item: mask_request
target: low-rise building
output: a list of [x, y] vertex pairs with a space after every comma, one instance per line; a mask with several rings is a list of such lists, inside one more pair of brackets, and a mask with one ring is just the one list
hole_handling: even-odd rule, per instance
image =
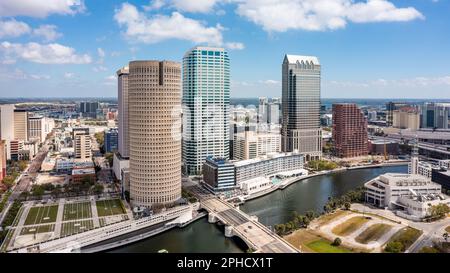
[[373, 139], [369, 140], [369, 153], [373, 155], [384, 155], [386, 152], [386, 155], [398, 155], [399, 153], [399, 142], [394, 140], [386, 140]]
[[89, 181], [90, 183], [94, 183], [96, 180], [96, 176], [95, 169], [93, 168], [74, 168], [72, 171], [72, 179], [73, 183], [85, 183], [83, 182]]
[[436, 168], [435, 167], [432, 171], [431, 178], [432, 181], [441, 185], [444, 189], [449, 190], [450, 190], [450, 170], [445, 169], [441, 168], [442, 169]]
[[122, 172], [124, 169], [129, 169], [129, 158], [122, 157], [119, 153], [114, 153], [113, 160], [113, 171], [116, 179], [120, 181], [124, 180], [123, 179]]
[[211, 189], [215, 191], [223, 191], [230, 190], [236, 187], [235, 172], [235, 168], [233, 163], [222, 158], [216, 158], [208, 157], [205, 162], [203, 166], [203, 180], [206, 186]]
[[303, 169], [304, 165], [304, 155], [297, 153], [278, 153], [274, 154], [271, 154], [260, 158], [238, 161], [234, 163], [236, 170], [236, 183], [239, 184], [240, 182], [259, 177], [271, 176], [280, 172], [292, 171], [293, 170]]
[[426, 177], [416, 174], [386, 173], [371, 180], [365, 184], [365, 201], [381, 208], [388, 208], [396, 211], [397, 215], [413, 220], [419, 220], [429, 215], [428, 207], [442, 203], [448, 204], [450, 201], [447, 196], [441, 194], [441, 185], [431, 181]]

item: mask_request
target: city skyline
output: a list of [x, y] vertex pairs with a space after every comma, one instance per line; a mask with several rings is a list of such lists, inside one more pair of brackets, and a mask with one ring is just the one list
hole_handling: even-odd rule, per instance
[[[115, 70], [133, 59], [164, 59], [181, 62], [184, 52], [197, 45], [224, 46], [230, 53], [231, 65], [231, 97], [281, 97], [280, 59], [287, 53], [318, 56], [327, 68], [323, 73], [322, 97], [327, 98], [445, 98], [450, 88], [449, 64], [445, 61], [450, 53], [446, 49], [450, 43], [446, 30], [446, 11], [449, 4], [444, 1], [410, 1], [406, 2], [377, 0], [357, 2], [340, 0], [332, 1], [337, 10], [330, 14], [323, 11], [319, 5], [306, 8], [311, 1], [303, 0], [284, 2], [277, 6], [269, 1], [232, 1], [221, 3], [211, 0], [196, 6], [194, 1], [99, 1], [63, 1], [55, 9], [36, 2], [34, 9], [26, 9], [20, 6], [20, 1], [7, 1], [0, 4], [0, 82], [9, 88], [9, 92], [1, 92], [0, 97], [71, 97], [74, 93], [78, 97], [115, 97], [117, 85]], [[273, 10], [270, 21], [264, 19], [264, 12], [267, 8]], [[293, 20], [283, 20], [283, 12], [291, 11]], [[433, 66], [424, 68], [422, 64], [433, 59]], [[309, 22], [304, 15], [309, 13], [315, 15]]]

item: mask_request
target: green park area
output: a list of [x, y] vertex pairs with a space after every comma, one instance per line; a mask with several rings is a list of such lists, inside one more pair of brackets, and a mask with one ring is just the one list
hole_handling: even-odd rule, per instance
[[94, 225], [92, 220], [81, 220], [83, 221], [79, 221], [67, 222], [63, 223], [61, 229], [61, 235], [62, 237], [71, 235], [90, 230], [94, 228]]
[[97, 209], [98, 215], [99, 217], [115, 215], [121, 214], [125, 214], [126, 212], [121, 200], [119, 199], [114, 199], [110, 200], [101, 200], [96, 202]]
[[20, 234], [20, 235], [24, 235], [33, 234], [50, 232], [54, 231], [55, 225], [53, 224], [48, 224], [50, 225], [45, 225], [26, 227], [21, 229]]
[[339, 246], [335, 246], [329, 241], [324, 239], [321, 239], [314, 241], [307, 244], [307, 247], [318, 253], [351, 253], [351, 251], [343, 247]]
[[63, 216], [63, 221], [71, 220], [75, 220], [88, 218], [92, 218], [91, 203], [89, 202], [80, 202], [78, 203], [68, 203], [64, 205]]
[[405, 227], [392, 236], [388, 243], [387, 243], [385, 248], [385, 252], [398, 253], [403, 252], [409, 248], [421, 235], [422, 231], [415, 229], [411, 227]]
[[49, 206], [44, 206], [34, 207], [29, 210], [27, 217], [25, 221], [25, 225], [33, 225], [56, 222], [56, 220], [58, 209], [58, 205], [53, 205]]

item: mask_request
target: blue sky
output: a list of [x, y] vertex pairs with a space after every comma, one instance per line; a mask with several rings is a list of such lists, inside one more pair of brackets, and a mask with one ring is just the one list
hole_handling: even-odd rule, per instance
[[450, 1], [444, 0], [389, 1], [385, 0], [354, 1], [350, 0], [179, 0], [136, 1], [102, 0], [1, 0], [0, 8], [0, 97], [115, 97], [117, 92], [115, 71], [134, 59], [164, 59], [180, 61], [185, 51], [196, 45], [215, 45], [227, 48], [231, 59], [232, 97], [281, 96], [281, 64], [284, 54], [313, 55], [318, 56], [322, 65], [322, 98], [450, 98]]

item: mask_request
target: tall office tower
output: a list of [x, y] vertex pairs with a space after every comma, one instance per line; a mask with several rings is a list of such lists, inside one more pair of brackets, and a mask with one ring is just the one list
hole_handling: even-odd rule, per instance
[[386, 103], [386, 125], [388, 126], [392, 126], [393, 124], [393, 112], [398, 109], [404, 107], [409, 106], [409, 104], [402, 102], [390, 102]]
[[296, 150], [300, 153], [305, 155], [306, 160], [317, 159], [321, 158], [322, 154], [322, 144], [320, 122], [320, 101], [321, 79], [321, 67], [317, 57], [309, 56], [304, 56], [286, 55], [283, 62], [282, 71], [282, 152], [291, 152]]
[[229, 159], [229, 127], [230, 95], [230, 67], [228, 54], [223, 48], [205, 47], [195, 47], [187, 52], [184, 56], [183, 61], [183, 160], [185, 172], [190, 175], [197, 174], [201, 174], [203, 164], [208, 157]]
[[28, 139], [28, 112], [25, 110], [14, 109], [14, 139], [18, 140], [27, 141]]
[[6, 175], [6, 159], [7, 155], [6, 150], [6, 141], [0, 139], [0, 180], [1, 182]]
[[421, 128], [427, 128], [448, 129], [449, 127], [450, 105], [450, 103], [426, 103], [421, 106]]
[[141, 206], [149, 208], [154, 204], [171, 204], [181, 198], [181, 66], [178, 62], [162, 61], [133, 61], [129, 63], [128, 94], [129, 108], [130, 178], [130, 197], [132, 206]]
[[91, 157], [91, 140], [89, 132], [89, 128], [77, 128], [73, 129], [73, 142], [75, 158], [82, 159], [90, 159]]
[[265, 97], [261, 97], [259, 98], [258, 113], [258, 118], [257, 122], [260, 124], [264, 124], [267, 123], [268, 119], [268, 99]]
[[119, 112], [118, 123], [119, 136], [118, 151], [122, 158], [129, 158], [129, 133], [128, 110], [128, 87], [129, 67], [123, 67], [117, 71], [118, 83], [118, 110]]
[[356, 104], [333, 104], [332, 109], [333, 126], [332, 135], [334, 152], [335, 156], [343, 158], [352, 157], [364, 156], [368, 155], [368, 143], [367, 120], [362, 111], [358, 108]]
[[267, 109], [267, 122], [271, 124], [280, 124], [280, 106], [279, 99], [275, 98], [273, 98], [271, 102], [268, 104]]
[[29, 116], [28, 119], [28, 139], [31, 141], [37, 141], [40, 143], [44, 141], [46, 136], [45, 133], [44, 126], [45, 128], [45, 119], [44, 117], [39, 115], [34, 115], [36, 116]]
[[15, 106], [11, 104], [9, 105], [0, 105], [0, 139], [7, 140], [13, 140], [14, 138], [14, 112]]

